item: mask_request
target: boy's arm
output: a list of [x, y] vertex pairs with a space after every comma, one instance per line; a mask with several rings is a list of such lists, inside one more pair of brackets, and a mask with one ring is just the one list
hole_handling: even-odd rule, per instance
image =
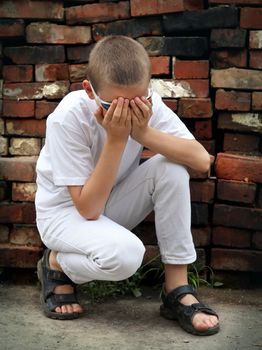
[[136, 98], [131, 101], [132, 113], [132, 129], [131, 136], [138, 142], [152, 151], [161, 154], [172, 161], [202, 172], [208, 171], [210, 167], [210, 156], [203, 146], [197, 140], [191, 140], [174, 136], [153, 128], [148, 125], [149, 120], [152, 115], [152, 104], [143, 97], [141, 98]]
[[114, 184], [123, 152], [125, 148], [127, 140], [131, 130], [131, 114], [127, 104], [121, 97], [118, 101], [114, 101], [107, 113], [103, 117], [101, 109], [98, 109], [96, 116], [97, 120], [105, 129], [107, 133], [107, 139], [103, 147], [100, 157], [94, 170], [91, 175], [83, 186], [68, 186], [68, 189], [74, 203], [79, 213], [84, 217], [90, 220], [96, 220], [103, 211], [107, 200]]

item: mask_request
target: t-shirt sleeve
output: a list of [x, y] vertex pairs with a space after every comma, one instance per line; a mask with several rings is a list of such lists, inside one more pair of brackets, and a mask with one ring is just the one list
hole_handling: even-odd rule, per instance
[[94, 166], [93, 158], [91, 154], [91, 150], [87, 140], [81, 133], [74, 130], [69, 127], [58, 122], [51, 122], [47, 124], [48, 130], [46, 144], [50, 157], [54, 184], [58, 186], [79, 185], [83, 185], [93, 170]]
[[161, 97], [154, 91], [153, 98], [153, 114], [150, 122], [150, 126], [172, 135], [182, 138], [189, 139], [195, 139], [191, 132], [190, 132], [186, 126], [176, 114], [163, 102]]

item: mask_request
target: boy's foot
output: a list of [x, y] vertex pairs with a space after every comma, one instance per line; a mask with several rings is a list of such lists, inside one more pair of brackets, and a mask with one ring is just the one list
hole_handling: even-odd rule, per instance
[[184, 285], [179, 287], [178, 287], [168, 293], [167, 294], [163, 288], [162, 299], [163, 303], [160, 308], [160, 314], [164, 317], [170, 319], [177, 320], [182, 328], [186, 331], [192, 334], [199, 335], [211, 335], [217, 333], [219, 329], [218, 315], [210, 308], [206, 305], [202, 303], [197, 299], [197, 295], [195, 290], [189, 285]]

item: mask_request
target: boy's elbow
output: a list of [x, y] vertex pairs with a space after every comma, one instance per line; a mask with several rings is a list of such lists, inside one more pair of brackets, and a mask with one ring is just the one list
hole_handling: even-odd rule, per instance
[[102, 211], [95, 210], [93, 209], [89, 209], [89, 211], [86, 207], [85, 209], [77, 208], [78, 211], [80, 215], [86, 219], [87, 220], [91, 220], [93, 221], [98, 220], [98, 219], [102, 213]]
[[211, 164], [211, 158], [208, 152], [206, 152], [203, 156], [203, 158], [201, 160], [199, 167], [200, 167], [199, 170], [200, 172], [205, 173], [209, 172]]

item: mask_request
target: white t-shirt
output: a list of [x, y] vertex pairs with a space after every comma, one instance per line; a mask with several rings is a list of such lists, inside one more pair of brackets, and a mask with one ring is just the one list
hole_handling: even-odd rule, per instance
[[[106, 136], [106, 131], [97, 123], [94, 113], [97, 109], [97, 105], [95, 101], [90, 99], [84, 90], [80, 90], [67, 94], [54, 111], [47, 119], [46, 141], [38, 159], [36, 168], [37, 174], [37, 190], [35, 202], [37, 215], [37, 219], [47, 218], [57, 214], [57, 211], [73, 205], [72, 200], [67, 187], [69, 185], [84, 185], [90, 175], [95, 167], [100, 155]], [[153, 114], [150, 120], [150, 126], [176, 136], [188, 139], [194, 139], [194, 137], [174, 112], [166, 106], [159, 95], [155, 91], [152, 96], [153, 110]], [[134, 169], [139, 165], [140, 158], [143, 147], [138, 143], [129, 137], [125, 150], [122, 157], [116, 181], [117, 184]]]

